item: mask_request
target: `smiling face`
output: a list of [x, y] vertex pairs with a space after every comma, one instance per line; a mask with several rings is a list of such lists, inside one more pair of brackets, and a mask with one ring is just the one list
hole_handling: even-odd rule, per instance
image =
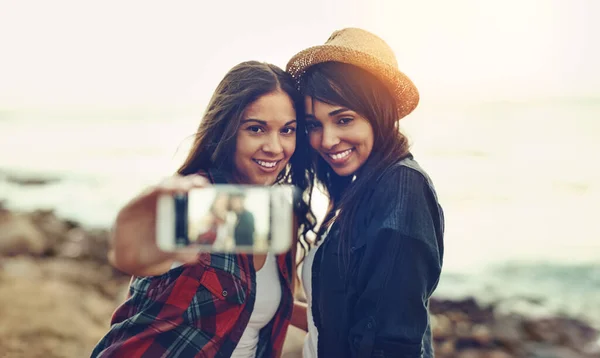
[[241, 184], [248, 184], [271, 185], [275, 182], [279, 173], [284, 170], [295, 149], [296, 143], [296, 113], [291, 99], [284, 91], [277, 90], [261, 97], [246, 107], [236, 135], [236, 148], [234, 158], [234, 179]]
[[372, 152], [374, 140], [373, 128], [367, 119], [355, 112], [342, 106], [333, 105], [318, 101], [307, 95], [305, 99], [305, 105], [308, 135], [311, 147], [316, 150], [339, 176], [348, 176], [354, 174], [366, 161]]

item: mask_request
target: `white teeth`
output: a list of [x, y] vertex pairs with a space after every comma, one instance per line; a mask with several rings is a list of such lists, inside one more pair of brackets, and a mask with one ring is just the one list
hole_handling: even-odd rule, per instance
[[348, 156], [352, 151], [352, 149], [349, 149], [345, 151], [340, 153], [333, 154], [329, 154], [330, 157], [335, 160], [339, 160], [344, 158]]
[[272, 168], [276, 166], [278, 162], [277, 161], [273, 162], [269, 162], [257, 160], [254, 161], [258, 163], [258, 164], [266, 168]]

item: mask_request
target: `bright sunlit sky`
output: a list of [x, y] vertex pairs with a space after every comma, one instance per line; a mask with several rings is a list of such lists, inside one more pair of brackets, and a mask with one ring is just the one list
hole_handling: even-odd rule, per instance
[[187, 104], [205, 101], [226, 71], [238, 62], [253, 59], [271, 62], [283, 67], [294, 53], [306, 47], [323, 43], [333, 30], [350, 26], [366, 28], [384, 38], [396, 52], [400, 66], [417, 84], [424, 100], [485, 99], [560, 96], [595, 96], [600, 94], [600, 0], [437, 0], [407, 1], [403, 0], [205, 1], [132, 1], [0, 0], [0, 107], [86, 105], [104, 106], [155, 105], [165, 106]]

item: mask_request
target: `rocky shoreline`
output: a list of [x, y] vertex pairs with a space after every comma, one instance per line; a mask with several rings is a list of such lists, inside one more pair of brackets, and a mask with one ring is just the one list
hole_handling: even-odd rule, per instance
[[[125, 295], [129, 277], [112, 268], [106, 261], [108, 247], [106, 230], [85, 229], [75, 222], [57, 218], [51, 211], [38, 211], [27, 213], [13, 212], [0, 206], [0, 318], [0, 357], [58, 357], [65, 358], [89, 356], [94, 345], [106, 331], [112, 312]], [[437, 357], [485, 357], [502, 358], [506, 357], [557, 358], [600, 357], [598, 332], [583, 322], [566, 317], [530, 318], [519, 315], [498, 314], [494, 305], [483, 306], [471, 297], [460, 300], [447, 300], [436, 298], [431, 301], [432, 322]], [[302, 332], [292, 330], [289, 336], [284, 357], [300, 357]]]
[[507, 315], [496, 314], [494, 305], [481, 306], [472, 297], [461, 300], [452, 300], [433, 299], [431, 302], [432, 324], [437, 357], [529, 357], [533, 358], [554, 357], [600, 357], [600, 350], [598, 346], [598, 332], [588, 325], [580, 321], [566, 317], [557, 317], [532, 319], [517, 314]]

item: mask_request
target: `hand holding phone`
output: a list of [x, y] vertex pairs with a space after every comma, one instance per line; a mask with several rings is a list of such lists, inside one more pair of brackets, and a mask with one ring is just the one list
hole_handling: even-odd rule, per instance
[[195, 259], [197, 252], [166, 252], [158, 248], [156, 241], [157, 215], [158, 201], [161, 196], [169, 195], [171, 196], [186, 193], [193, 189], [205, 186], [210, 184], [206, 178], [196, 175], [176, 176], [170, 177], [158, 184], [147, 188], [127, 203], [118, 213], [111, 234], [111, 248], [109, 252], [109, 260], [113, 266], [126, 273], [137, 276], [149, 276], [158, 275], [168, 271], [173, 261], [186, 263], [191, 262]]

